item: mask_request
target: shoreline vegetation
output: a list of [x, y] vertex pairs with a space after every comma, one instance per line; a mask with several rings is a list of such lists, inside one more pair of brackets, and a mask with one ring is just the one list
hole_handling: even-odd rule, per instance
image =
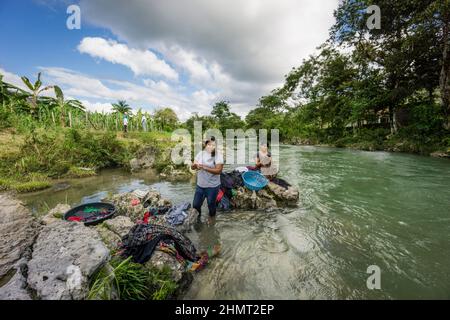
[[[21, 134], [12, 129], [4, 129], [0, 131], [0, 139], [2, 146], [0, 150], [0, 191], [15, 191], [19, 193], [38, 191], [51, 187], [53, 180], [90, 177], [97, 175], [99, 170], [110, 168], [123, 168], [132, 172], [129, 162], [146, 148], [151, 148], [152, 156], [149, 168], [154, 169], [158, 175], [166, 171], [171, 166], [170, 152], [175, 143], [170, 140], [170, 134], [165, 132], [130, 132], [124, 137], [123, 133], [109, 132], [101, 132], [93, 130], [83, 131], [76, 129], [65, 128], [50, 130], [37, 129], [27, 134]], [[350, 139], [327, 143], [306, 139], [283, 141], [284, 144], [344, 148], [368, 151], [375, 151], [398, 152], [445, 158], [450, 158], [450, 152], [431, 145], [421, 145], [409, 140], [401, 140], [397, 138], [390, 140], [354, 140]], [[181, 165], [176, 168], [187, 174], [186, 167]], [[171, 175], [166, 173], [160, 177], [166, 177]]]
[[[334, 13], [336, 20], [330, 31], [328, 40], [318, 47], [316, 51], [286, 75], [282, 86], [261, 97], [256, 105], [243, 119], [231, 110], [230, 103], [224, 100], [215, 103], [209, 116], [195, 113], [184, 122], [179, 120], [175, 111], [167, 105], [150, 113], [137, 106], [132, 107], [122, 100], [112, 104], [111, 114], [87, 111], [80, 101], [65, 97], [62, 89], [56, 84], [44, 85], [39, 72], [34, 83], [23, 75], [21, 87], [7, 83], [0, 74], [0, 190], [32, 191], [48, 187], [52, 178], [93, 176], [99, 169], [110, 167], [151, 168], [169, 178], [171, 170], [182, 169], [171, 165], [167, 152], [171, 145], [170, 133], [179, 127], [194, 132], [194, 121], [201, 121], [203, 129], [217, 129], [224, 133], [228, 129], [279, 130], [280, 142], [287, 144], [323, 145], [373, 151], [404, 152], [446, 158], [450, 158], [450, 57], [449, 4], [437, 1], [412, 1], [407, 4], [393, 5], [391, 1], [381, 0], [376, 3], [384, 14], [382, 28], [372, 30], [367, 27], [366, 16], [360, 14], [370, 5], [369, 1], [341, 1]], [[128, 133], [123, 133], [123, 116], [128, 116]], [[144, 153], [144, 161], [135, 158]]]

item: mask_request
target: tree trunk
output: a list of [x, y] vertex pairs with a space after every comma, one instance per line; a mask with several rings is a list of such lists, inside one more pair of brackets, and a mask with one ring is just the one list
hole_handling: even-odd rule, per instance
[[440, 76], [441, 105], [442, 110], [444, 117], [444, 126], [448, 129], [450, 124], [449, 121], [450, 112], [449, 108], [450, 96], [450, 83], [449, 85], [450, 77], [450, 56], [449, 52], [450, 48], [450, 39], [449, 35], [450, 29], [450, 15], [448, 11], [444, 12], [443, 31], [443, 45], [442, 64]]

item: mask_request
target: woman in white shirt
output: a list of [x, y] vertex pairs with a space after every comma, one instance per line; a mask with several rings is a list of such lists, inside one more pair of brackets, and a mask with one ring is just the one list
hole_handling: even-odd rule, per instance
[[215, 137], [212, 137], [204, 142], [204, 150], [197, 154], [191, 167], [194, 170], [198, 170], [197, 177], [197, 184], [193, 202], [193, 206], [201, 215], [201, 207], [206, 197], [209, 213], [209, 217], [208, 221], [212, 223], [212, 219], [216, 214], [216, 199], [221, 184], [220, 175], [223, 169], [223, 163], [224, 165], [223, 156], [218, 152], [216, 152], [216, 148]]

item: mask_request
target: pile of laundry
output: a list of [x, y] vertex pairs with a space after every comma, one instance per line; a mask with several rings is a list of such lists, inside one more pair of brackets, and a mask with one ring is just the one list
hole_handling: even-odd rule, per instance
[[[148, 220], [149, 216], [146, 213], [141, 221], [134, 226], [123, 238], [119, 246], [120, 249], [119, 254], [125, 258], [131, 256], [134, 262], [143, 264], [149, 261], [156, 249], [173, 256], [179, 263], [185, 267], [186, 271], [198, 271], [204, 268], [210, 259], [220, 253], [220, 245], [216, 245], [204, 251], [198, 253], [194, 245], [188, 238], [171, 226], [166, 226], [152, 223]], [[176, 211], [183, 209], [183, 206]]]
[[[239, 167], [230, 172], [221, 172], [221, 184], [218, 195], [216, 200], [218, 209], [225, 211], [238, 207], [234, 199], [239, 194], [238, 190], [241, 188], [244, 188], [244, 183], [242, 178], [242, 174], [250, 170], [258, 170], [256, 167], [249, 166], [245, 167]], [[274, 178], [270, 180], [270, 182], [279, 186], [286, 190], [292, 186], [288, 182], [280, 178]]]

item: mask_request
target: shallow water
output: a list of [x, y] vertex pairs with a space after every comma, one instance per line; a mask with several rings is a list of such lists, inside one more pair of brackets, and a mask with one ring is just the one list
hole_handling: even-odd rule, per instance
[[[300, 188], [300, 199], [298, 207], [271, 212], [257, 212], [241, 211], [219, 214], [215, 226], [198, 225], [189, 235], [197, 246], [203, 248], [218, 243], [222, 244], [222, 254], [197, 275], [185, 298], [192, 299], [376, 299], [384, 298], [401, 299], [450, 299], [450, 161], [410, 155], [381, 152], [368, 152], [318, 147], [281, 146], [280, 175]], [[109, 193], [130, 191], [145, 186], [152, 186], [174, 202], [191, 201], [195, 185], [192, 181], [180, 183], [161, 182], [146, 174], [132, 175], [121, 170], [105, 170], [97, 177], [69, 181], [70, 189], [57, 191], [53, 189], [21, 197], [37, 214], [61, 202], [73, 205], [102, 199]], [[366, 285], [369, 265], [378, 265], [381, 270], [381, 290], [369, 290]]]

